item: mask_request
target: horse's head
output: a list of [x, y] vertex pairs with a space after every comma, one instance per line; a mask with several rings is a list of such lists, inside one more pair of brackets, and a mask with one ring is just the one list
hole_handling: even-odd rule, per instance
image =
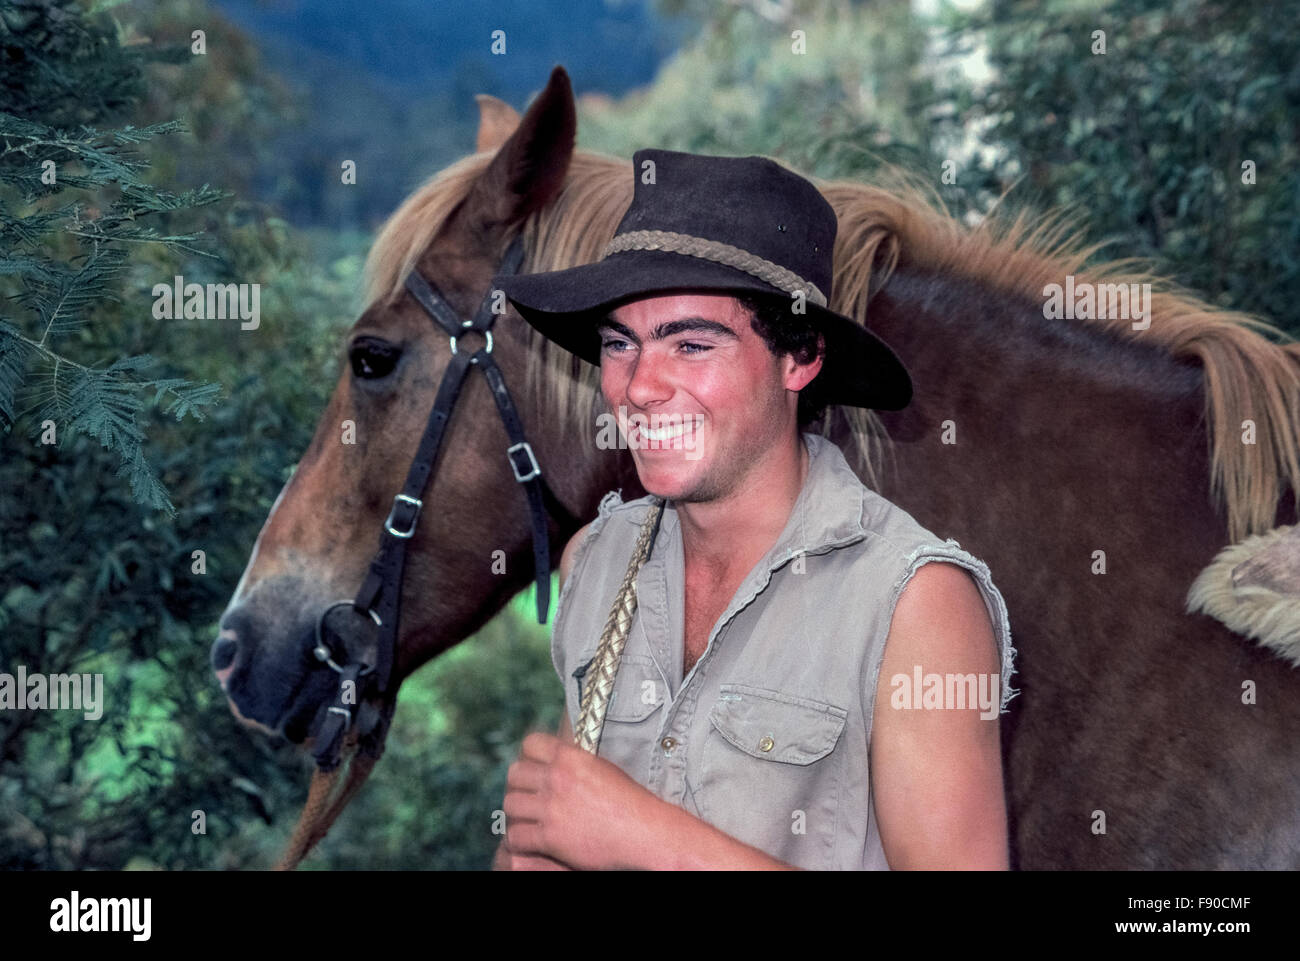
[[[224, 616], [211, 654], [213, 667], [236, 715], [245, 722], [299, 743], [316, 735], [339, 685], [338, 677], [313, 654], [321, 614], [335, 602], [355, 597], [378, 547], [386, 520], [414, 458], [452, 350], [449, 337], [413, 298], [398, 286], [373, 301], [346, 335], [344, 368], [310, 445], [271, 510]], [[529, 504], [505, 456], [509, 441], [485, 379], [470, 369], [449, 423], [408, 549], [392, 684], [476, 629], [529, 581], [533, 574]], [[482, 97], [477, 173], [454, 189], [422, 191], [395, 215], [376, 245], [371, 264], [386, 257], [393, 277], [414, 270], [434, 284], [461, 319], [474, 317], [508, 244], [528, 217], [550, 202], [564, 185], [573, 150], [576, 122], [572, 92], [563, 70], [556, 68], [549, 83], [522, 118], [496, 99]], [[514, 395], [530, 442], [557, 497], [575, 512], [586, 509], [590, 496], [580, 476], [585, 455], [523, 393], [529, 340], [524, 322], [511, 312], [493, 327], [493, 355]], [[374, 665], [375, 630], [347, 604], [330, 612], [330, 631], [360, 658]], [[553, 551], [576, 525], [558, 522], [552, 511], [548, 540]], [[376, 704], [362, 704], [356, 719], [362, 735], [377, 722]], [[485, 345], [481, 333], [462, 336], [459, 350], [472, 352]], [[429, 231], [412, 245], [410, 232], [423, 226]], [[452, 203], [438, 214], [428, 206]]]

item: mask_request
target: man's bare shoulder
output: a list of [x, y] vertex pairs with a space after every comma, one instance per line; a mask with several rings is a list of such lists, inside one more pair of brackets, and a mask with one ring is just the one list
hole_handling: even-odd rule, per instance
[[975, 633], [992, 637], [993, 625], [976, 580], [967, 569], [957, 564], [932, 560], [920, 566], [909, 580], [895, 606], [891, 631], [913, 635], [939, 632], [964, 634]]
[[927, 673], [951, 674], [984, 673], [1001, 677], [1000, 655], [993, 622], [973, 574], [956, 563], [930, 561], [918, 568], [906, 585], [896, 604], [884, 648], [877, 690], [876, 717], [880, 717], [883, 697], [888, 704], [888, 683], [898, 674], [910, 675], [917, 664]]

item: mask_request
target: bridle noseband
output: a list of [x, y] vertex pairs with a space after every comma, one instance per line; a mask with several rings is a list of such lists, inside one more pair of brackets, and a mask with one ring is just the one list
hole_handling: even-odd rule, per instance
[[[462, 320], [434, 285], [413, 269], [405, 279], [406, 290], [450, 339], [451, 358], [438, 389], [435, 401], [402, 490], [395, 496], [381, 533], [379, 547], [355, 599], [334, 602], [323, 610], [316, 624], [314, 657], [339, 675], [339, 689], [316, 740], [314, 755], [319, 768], [327, 771], [337, 767], [343, 735], [356, 721], [354, 710], [362, 702], [361, 680], [365, 678], [366, 694], [379, 697], [382, 707], [379, 724], [360, 741], [359, 749], [378, 756], [395, 706], [395, 691], [389, 687], [397, 646], [401, 593], [407, 553], [423, 504], [422, 496], [437, 463], [443, 436], [470, 367], [482, 369], [510, 441], [506, 454], [514, 479], [524, 487], [530, 508], [538, 621], [545, 624], [548, 611], [551, 573], [547, 509], [565, 524], [578, 524], [578, 519], [557, 499], [544, 478], [493, 354], [493, 292], [489, 289], [472, 320]], [[371, 665], [349, 655], [336, 659], [326, 618], [337, 607], [351, 607], [356, 614], [370, 619], [377, 630], [376, 663]], [[506, 252], [498, 275], [516, 274], [523, 259], [522, 240], [517, 236]], [[484, 334], [486, 344], [472, 353], [458, 348], [458, 338], [469, 331]]]

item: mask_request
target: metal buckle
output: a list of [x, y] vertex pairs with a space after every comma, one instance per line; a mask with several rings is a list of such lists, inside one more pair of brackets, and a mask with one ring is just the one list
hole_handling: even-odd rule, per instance
[[[399, 493], [394, 498], [393, 504], [385, 523], [385, 530], [390, 534], [398, 538], [407, 539], [413, 537], [419, 514], [422, 507], [422, 500]], [[404, 502], [415, 506], [415, 510], [407, 531], [399, 531], [393, 527], [395, 515], [399, 502]]]
[[[525, 482], [532, 479], [541, 474], [540, 468], [530, 445], [526, 440], [510, 446], [507, 450], [508, 459], [511, 465], [516, 481]], [[521, 475], [513, 456], [519, 449], [525, 453], [531, 466], [530, 472], [526, 475]]]
[[[484, 351], [489, 354], [493, 352], [493, 343], [492, 332], [489, 330], [482, 331], [486, 338], [486, 344]], [[451, 353], [454, 355], [458, 353], [457, 342], [458, 338], [462, 334], [458, 334], [449, 338], [451, 349]], [[464, 326], [469, 327], [470, 322], [466, 321]]]

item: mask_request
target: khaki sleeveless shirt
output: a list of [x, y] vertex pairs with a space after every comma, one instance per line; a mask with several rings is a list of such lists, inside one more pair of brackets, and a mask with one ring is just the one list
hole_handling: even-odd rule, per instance
[[[784, 530], [768, 553], [750, 572], [711, 631], [706, 649], [684, 680], [684, 564], [679, 522], [671, 501], [665, 508], [657, 538], [637, 581], [638, 608], [619, 669], [598, 751], [657, 796], [787, 863], [809, 869], [887, 869], [872, 803], [868, 751], [879, 670], [896, 600], [919, 566], [932, 560], [958, 564], [971, 572], [987, 605], [1002, 658], [996, 710], [1005, 711], [1014, 656], [1005, 604], [986, 565], [949, 540], [939, 540], [903, 510], [861, 484], [837, 446], [817, 434], [802, 434], [811, 456], [807, 476]], [[652, 498], [624, 502], [611, 490], [580, 546], [557, 606], [552, 643], [552, 661], [565, 687], [569, 723], [576, 726], [582, 683]]]

